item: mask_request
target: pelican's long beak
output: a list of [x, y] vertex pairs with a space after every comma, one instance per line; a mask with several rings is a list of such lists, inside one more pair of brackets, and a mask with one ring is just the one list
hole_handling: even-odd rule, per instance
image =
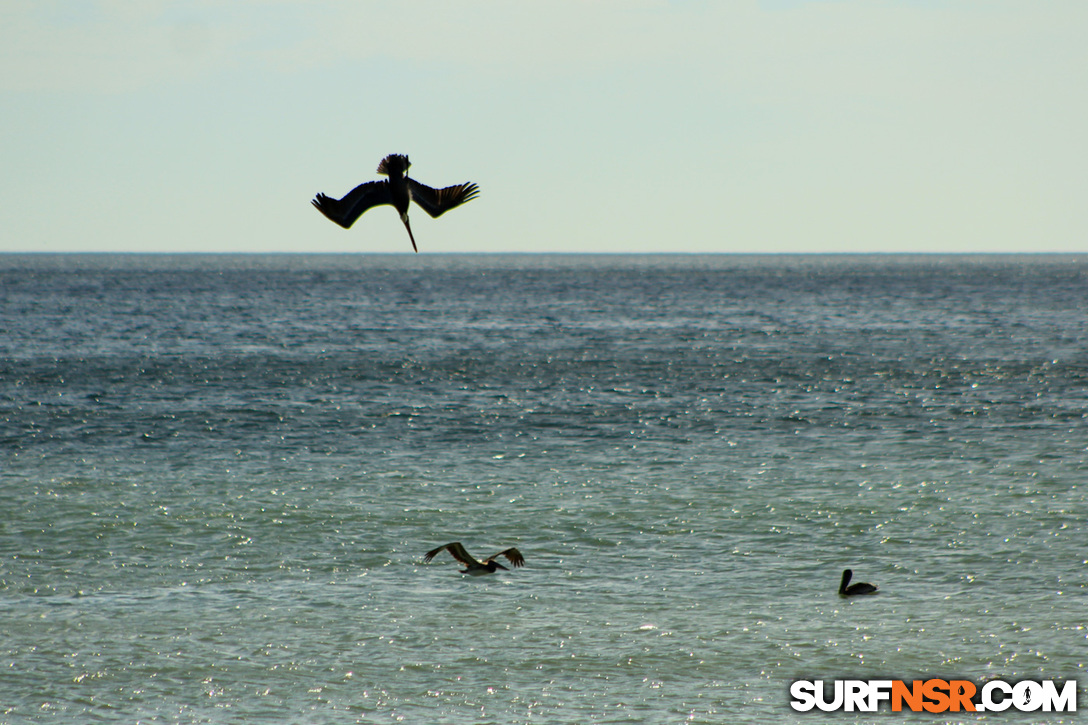
[[414, 237], [412, 233], [407, 215], [406, 214], [401, 217], [404, 224], [408, 232], [414, 251], [418, 254], [418, 249], [414, 240]]

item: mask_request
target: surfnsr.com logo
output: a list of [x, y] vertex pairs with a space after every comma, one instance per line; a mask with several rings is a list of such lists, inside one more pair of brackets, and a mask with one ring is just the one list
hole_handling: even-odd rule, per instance
[[988, 681], [979, 686], [968, 680], [927, 679], [908, 682], [900, 680], [833, 680], [827, 688], [822, 680], [797, 680], [790, 686], [791, 706], [796, 711], [806, 712], [815, 709], [823, 711], [874, 712], [887, 702], [894, 713], [904, 710], [935, 713], [954, 712], [998, 712], [1010, 709], [1023, 712], [1076, 712], [1076, 680], [1023, 680], [1015, 683], [998, 680]]

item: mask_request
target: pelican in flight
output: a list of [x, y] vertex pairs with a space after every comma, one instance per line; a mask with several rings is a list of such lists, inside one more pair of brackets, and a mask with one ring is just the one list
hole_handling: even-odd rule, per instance
[[850, 581], [852, 577], [852, 570], [846, 568], [843, 572], [838, 594], [842, 596], [850, 596], [876, 594], [878, 590], [877, 586], [869, 583], [861, 582], [850, 585]]
[[407, 155], [391, 154], [384, 158], [378, 166], [377, 173], [388, 176], [388, 179], [363, 183], [338, 200], [319, 192], [311, 203], [330, 220], [347, 229], [366, 211], [375, 206], [389, 204], [395, 207], [408, 232], [414, 250], [418, 252], [409, 223], [408, 212], [409, 204], [412, 200], [435, 219], [448, 210], [474, 199], [479, 194], [478, 186], [471, 182], [438, 189], [431, 188], [407, 176], [410, 165]]
[[453, 542], [433, 549], [424, 555], [424, 562], [429, 562], [440, 552], [445, 548], [458, 561], [465, 565], [466, 569], [460, 570], [462, 574], [468, 574], [474, 576], [479, 576], [492, 573], [497, 569], [509, 570], [495, 560], [502, 555], [507, 558], [513, 567], [520, 567], [524, 565], [524, 556], [515, 548], [509, 548], [499, 552], [481, 562], [472, 557], [460, 542]]

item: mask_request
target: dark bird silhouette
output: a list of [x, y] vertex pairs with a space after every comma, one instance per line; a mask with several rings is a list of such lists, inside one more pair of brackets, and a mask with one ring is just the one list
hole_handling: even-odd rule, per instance
[[388, 179], [363, 183], [338, 200], [319, 192], [311, 203], [330, 220], [347, 229], [367, 210], [378, 205], [389, 204], [395, 207], [408, 232], [414, 250], [418, 252], [410, 226], [408, 215], [409, 204], [412, 200], [434, 218], [455, 207], [476, 198], [479, 191], [476, 183], [466, 183], [438, 189], [431, 188], [408, 177], [407, 172], [411, 164], [406, 155], [392, 154], [385, 157], [378, 166], [377, 173], [388, 176]]
[[424, 555], [424, 562], [429, 562], [440, 552], [445, 548], [458, 561], [465, 565], [466, 569], [460, 571], [464, 574], [478, 576], [493, 573], [497, 569], [509, 570], [494, 560], [503, 555], [509, 560], [513, 567], [520, 567], [524, 565], [524, 556], [515, 548], [509, 548], [497, 553], [481, 562], [470, 555], [460, 542], [453, 542], [433, 549]]
[[878, 591], [878, 587], [870, 583], [860, 582], [851, 585], [849, 584], [852, 577], [852, 572], [849, 568], [843, 572], [838, 594], [842, 596], [850, 596], [874, 594]]

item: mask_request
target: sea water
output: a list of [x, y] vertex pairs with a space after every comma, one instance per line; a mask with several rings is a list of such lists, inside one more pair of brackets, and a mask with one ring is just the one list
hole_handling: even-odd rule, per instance
[[[1082, 256], [7, 256], [0, 265], [0, 722], [88, 723], [670, 723], [943, 721], [943, 716], [898, 713], [803, 715], [790, 709], [789, 684], [798, 679], [1084, 679], [1088, 651], [1088, 258]], [[424, 552], [456, 540], [480, 559], [514, 545], [525, 555], [525, 568], [468, 578], [445, 552], [424, 564]], [[843, 568], [880, 587], [878, 596], [841, 599], [836, 590]], [[1076, 713], [1006, 713], [957, 719], [1068, 723]]]

